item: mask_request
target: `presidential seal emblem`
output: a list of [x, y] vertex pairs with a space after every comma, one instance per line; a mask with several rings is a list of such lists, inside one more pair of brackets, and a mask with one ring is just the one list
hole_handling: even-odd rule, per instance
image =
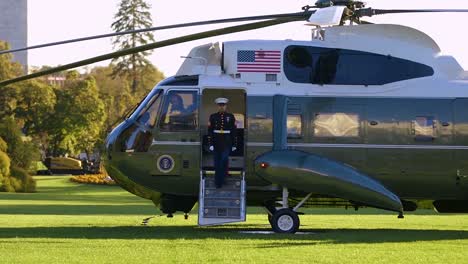
[[175, 165], [174, 159], [169, 155], [163, 155], [159, 157], [157, 161], [157, 169], [164, 173], [168, 173], [173, 170], [173, 169]]

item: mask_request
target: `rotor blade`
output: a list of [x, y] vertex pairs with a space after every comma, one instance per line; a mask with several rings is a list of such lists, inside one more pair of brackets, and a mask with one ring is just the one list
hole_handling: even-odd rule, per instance
[[168, 25], [156, 27], [127, 31], [104, 34], [60, 41], [42, 44], [26, 47], [15, 49], [0, 51], [0, 54], [10, 53], [34, 49], [47, 47], [66, 44], [96, 39], [116, 36], [128, 34], [133, 34], [151, 31], [156, 31], [161, 30], [195, 26], [214, 24], [235, 22], [239, 22], [259, 20], [275, 19], [284, 18], [304, 18], [305, 21], [315, 11], [303, 11], [305, 12], [279, 14], [256, 16], [221, 19], [204, 21], [184, 23], [180, 24]]
[[195, 40], [201, 39], [233, 33], [256, 29], [302, 20], [298, 18], [284, 18], [280, 19], [277, 19], [251, 23], [219, 29], [207, 31], [161, 41], [136, 47], [114, 52], [83, 60], [60, 66], [50, 69], [3, 81], [0, 82], [0, 87], [21, 81], [27, 80], [62, 71], [90, 64], [136, 53], [168, 46]]
[[358, 17], [362, 17], [365, 16], [370, 17], [374, 15], [390, 14], [409, 13], [431, 13], [454, 12], [461, 13], [468, 12], [468, 9], [380, 9], [364, 8], [355, 11], [355, 15]]

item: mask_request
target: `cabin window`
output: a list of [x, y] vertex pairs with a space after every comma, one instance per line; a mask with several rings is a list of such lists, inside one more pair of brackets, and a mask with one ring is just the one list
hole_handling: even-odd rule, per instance
[[256, 142], [271, 142], [272, 140], [273, 123], [272, 114], [272, 102], [271, 98], [265, 98], [258, 98], [250, 99], [248, 106], [248, 119], [247, 117], [248, 126], [249, 140]]
[[289, 114], [287, 117], [287, 132], [288, 138], [294, 139], [297, 138], [301, 138], [302, 136], [302, 116], [298, 114]]
[[436, 130], [435, 132], [436, 127], [434, 117], [426, 116], [418, 116], [412, 122], [412, 134], [413, 134], [416, 141], [430, 141], [434, 139], [436, 134]]
[[196, 130], [198, 127], [198, 108], [197, 91], [171, 91], [167, 94], [161, 115], [160, 126], [161, 131], [183, 131]]
[[324, 85], [328, 84], [341, 85], [383, 85], [389, 83], [411, 79], [432, 76], [435, 71], [430, 67], [420, 63], [391, 56], [353, 50], [325, 48], [293, 45], [285, 48], [284, 65], [285, 76], [292, 82], [299, 83], [308, 83]]
[[314, 135], [317, 137], [359, 137], [359, 125], [360, 123], [358, 114], [348, 113], [320, 113], [315, 115], [314, 128]]

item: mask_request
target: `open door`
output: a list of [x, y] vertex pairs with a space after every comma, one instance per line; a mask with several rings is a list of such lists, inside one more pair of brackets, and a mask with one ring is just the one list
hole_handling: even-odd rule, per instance
[[[245, 221], [246, 217], [246, 202], [245, 195], [246, 191], [245, 174], [245, 163], [244, 159], [245, 151], [244, 136], [246, 105], [246, 100], [245, 91], [240, 89], [231, 90], [217, 89], [204, 89], [202, 97], [200, 121], [201, 125], [201, 140], [202, 144], [201, 157], [200, 185], [199, 202], [199, 214], [198, 223], [200, 226], [221, 224]], [[215, 169], [213, 156], [215, 155], [209, 150], [208, 139], [208, 125], [210, 115], [218, 111], [217, 106], [214, 101], [219, 97], [228, 98], [230, 102], [228, 103], [227, 112], [232, 113], [236, 120], [236, 128], [237, 150], [231, 152], [229, 156], [229, 164], [228, 175], [225, 179], [225, 184], [220, 188], [216, 188], [214, 181]]]

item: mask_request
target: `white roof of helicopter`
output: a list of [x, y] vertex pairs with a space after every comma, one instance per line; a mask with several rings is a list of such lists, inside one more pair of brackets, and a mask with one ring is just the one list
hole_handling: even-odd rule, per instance
[[[467, 81], [463, 81], [468, 76], [453, 57], [441, 55], [441, 50], [435, 41], [423, 32], [409, 27], [398, 25], [373, 24], [369, 25], [343, 26], [325, 28], [325, 33], [318, 28], [315, 32], [318, 37], [309, 41], [279, 40], [253, 40], [224, 42], [224, 58], [222, 58], [220, 48], [215, 44], [209, 44], [193, 48], [189, 55], [180, 68], [177, 75], [200, 75], [200, 86], [228, 87], [232, 86], [242, 87], [248, 85], [251, 92], [262, 94], [266, 92], [270, 94], [285, 93], [283, 84], [288, 87], [287, 94], [308, 95], [317, 94], [341, 96], [393, 96], [428, 97], [468, 97]], [[248, 72], [240, 74], [237, 71], [237, 51], [242, 50], [282, 51], [290, 45], [298, 45], [356, 50], [406, 59], [431, 66], [434, 70], [433, 76], [392, 83], [381, 86], [345, 85], [328, 85], [324, 86], [307, 84], [292, 83], [285, 77], [282, 68], [278, 72], [274, 82], [265, 81], [265, 73], [261, 74]], [[220, 71], [222, 62], [225, 75]], [[253, 88], [259, 86], [258, 90]], [[269, 89], [264, 88], [269, 85]]]

